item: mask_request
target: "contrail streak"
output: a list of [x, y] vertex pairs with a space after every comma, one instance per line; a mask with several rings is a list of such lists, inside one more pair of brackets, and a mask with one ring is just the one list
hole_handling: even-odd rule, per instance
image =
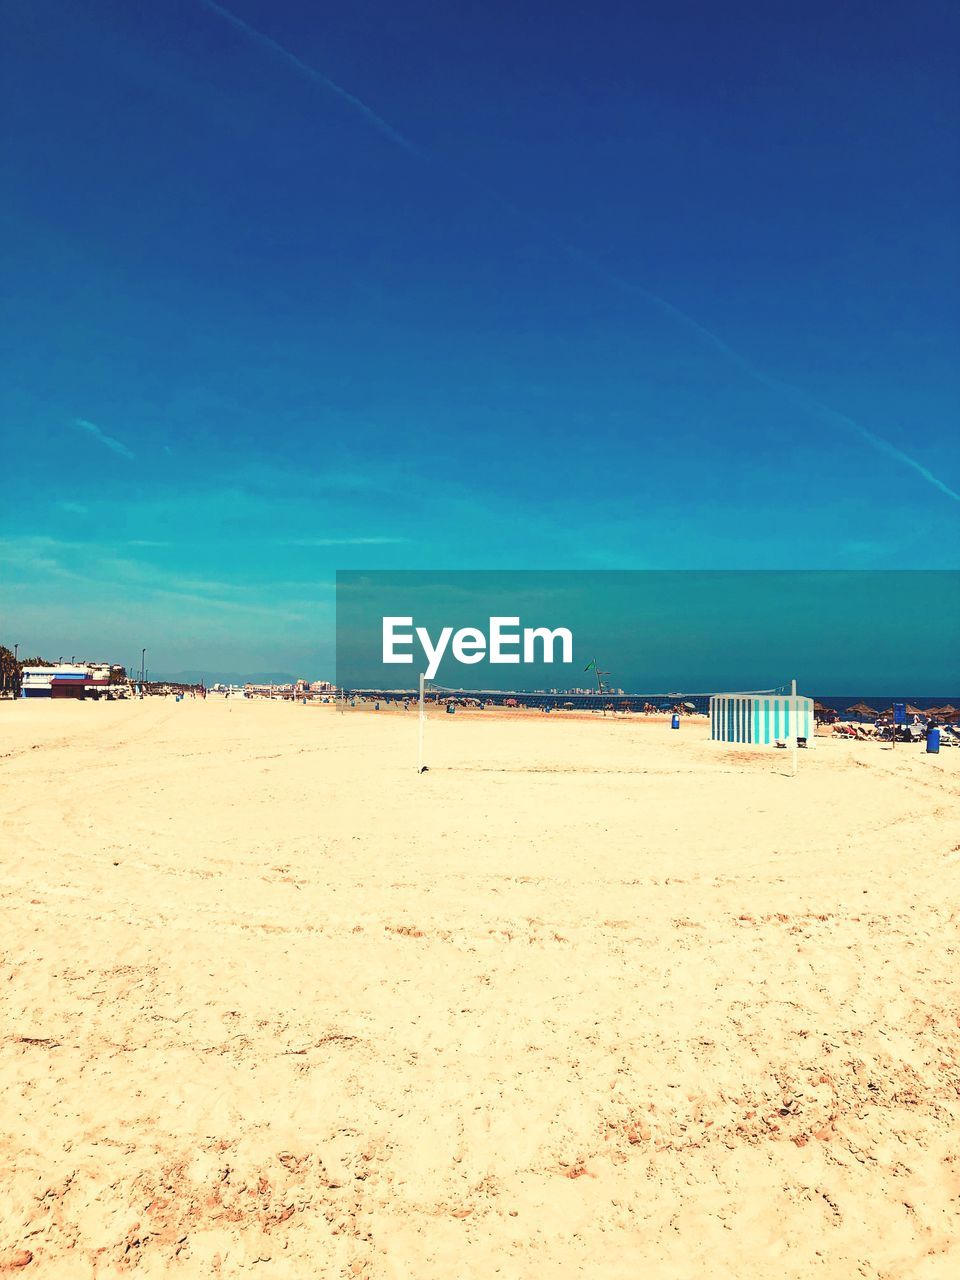
[[423, 154], [417, 146], [395, 129], [364, 102], [317, 69], [304, 61], [273, 39], [212, 0], [199, 0], [202, 5], [228, 22], [251, 39], [264, 46], [280, 58], [294, 66], [297, 70], [347, 103], [356, 111], [375, 129], [397, 145], [411, 153], [423, 158]]
[[708, 328], [672, 303], [640, 285], [617, 275], [577, 248], [557, 239], [558, 244], [571, 256], [580, 261], [623, 291], [642, 295], [663, 311], [683, 324], [726, 357], [752, 379], [772, 390], [783, 393], [820, 418], [832, 422], [865, 441], [875, 449], [914, 471], [930, 484], [948, 497], [960, 503], [960, 494], [949, 486], [918, 461], [853, 418], [824, 404], [799, 388], [765, 372]]
[[[538, 226], [561, 250], [622, 290], [645, 297], [665, 313], [681, 323], [732, 362], [752, 379], [776, 391], [783, 392], [824, 420], [831, 421], [864, 441], [876, 450], [915, 472], [936, 489], [955, 501], [960, 502], [960, 494], [941, 480], [922, 464], [854, 419], [821, 403], [801, 390], [766, 373], [711, 330], [679, 307], [642, 286], [618, 276], [589, 255]], [[198, 0], [202, 5], [294, 67], [298, 71], [345, 102], [382, 135], [408, 153], [457, 173], [459, 177], [494, 200], [513, 215], [531, 223], [532, 217], [499, 192], [408, 139], [359, 98], [258, 29], [253, 27], [213, 0]]]
[[930, 484], [955, 501], [960, 502], [960, 494], [941, 480], [922, 464], [885, 439], [877, 435], [855, 420], [825, 406], [818, 406], [821, 412], [848, 426], [879, 451], [889, 456], [915, 471]]

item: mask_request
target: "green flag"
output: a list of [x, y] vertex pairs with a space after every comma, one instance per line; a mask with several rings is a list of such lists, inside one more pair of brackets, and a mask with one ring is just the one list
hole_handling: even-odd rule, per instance
[[592, 669], [597, 670], [596, 659], [594, 658], [584, 669], [585, 672]]

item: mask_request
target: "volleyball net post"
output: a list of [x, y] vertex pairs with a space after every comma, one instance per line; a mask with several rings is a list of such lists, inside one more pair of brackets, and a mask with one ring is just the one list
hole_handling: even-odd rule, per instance
[[425, 674], [420, 672], [419, 679], [418, 738], [418, 759], [417, 770], [418, 774], [422, 774], [426, 768], [424, 760], [424, 737], [425, 715]]

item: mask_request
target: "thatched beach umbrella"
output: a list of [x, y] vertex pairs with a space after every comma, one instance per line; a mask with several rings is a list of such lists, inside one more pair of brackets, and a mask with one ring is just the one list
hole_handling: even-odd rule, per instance
[[946, 704], [939, 708], [933, 708], [926, 713], [929, 715], [934, 715], [945, 720], [951, 720], [960, 716], [960, 710], [951, 704]]
[[867, 717], [876, 718], [879, 713], [874, 709], [863, 702], [860, 702], [846, 709], [846, 714], [852, 714], [862, 719]]

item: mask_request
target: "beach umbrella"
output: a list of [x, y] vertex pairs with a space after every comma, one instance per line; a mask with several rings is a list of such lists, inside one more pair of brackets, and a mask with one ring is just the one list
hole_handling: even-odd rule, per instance
[[960, 715], [960, 711], [951, 704], [946, 704], [939, 708], [933, 708], [928, 713], [947, 720], [952, 719]]
[[684, 701], [683, 706], [690, 710], [695, 710], [695, 704], [690, 701]]
[[846, 709], [846, 714], [853, 714], [861, 718], [868, 717], [876, 718], [879, 713], [874, 709], [862, 702], [860, 702]]

